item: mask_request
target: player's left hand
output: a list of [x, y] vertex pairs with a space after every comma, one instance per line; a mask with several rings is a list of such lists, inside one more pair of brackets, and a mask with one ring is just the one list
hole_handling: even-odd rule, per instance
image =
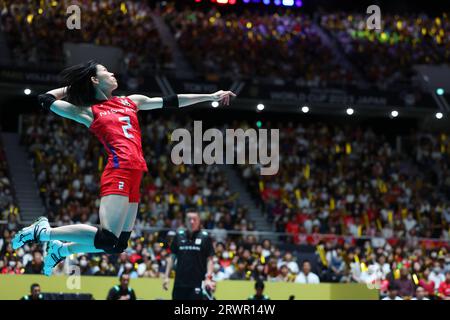
[[221, 90], [211, 94], [211, 96], [213, 101], [217, 101], [218, 102], [222, 105], [229, 105], [229, 104], [231, 97], [236, 97], [236, 94], [231, 91], [225, 91]]

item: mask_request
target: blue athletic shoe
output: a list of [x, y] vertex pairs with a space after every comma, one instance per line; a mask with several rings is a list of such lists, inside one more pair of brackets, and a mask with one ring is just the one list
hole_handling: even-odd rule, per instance
[[18, 249], [27, 243], [33, 243], [31, 242], [39, 243], [43, 241], [40, 238], [42, 232], [50, 230], [50, 226], [47, 217], [39, 217], [35, 222], [28, 227], [22, 229], [16, 233], [12, 240], [12, 246], [14, 250]]
[[61, 250], [64, 244], [64, 243], [58, 240], [50, 240], [50, 241], [46, 243], [46, 245], [44, 257], [44, 266], [43, 271], [44, 275], [49, 276], [52, 274], [53, 268], [59, 264], [59, 263], [65, 259], [65, 258], [66, 257], [61, 254]]

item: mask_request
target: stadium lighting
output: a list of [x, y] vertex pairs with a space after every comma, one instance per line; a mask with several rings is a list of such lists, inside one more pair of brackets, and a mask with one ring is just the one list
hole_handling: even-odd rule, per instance
[[213, 101], [211, 104], [213, 108], [217, 108], [219, 105], [220, 104], [216, 101]]
[[294, 0], [283, 0], [282, 2], [284, 6], [293, 6], [294, 4]]
[[31, 90], [27, 88], [24, 90], [24, 94], [27, 95], [31, 94]]
[[443, 117], [443, 113], [439, 112], [438, 111], [435, 115], [436, 118], [438, 119], [442, 119]]
[[261, 111], [264, 110], [265, 106], [262, 104], [258, 104], [257, 106], [257, 110]]
[[398, 116], [399, 115], [398, 111], [394, 110], [391, 112], [391, 116], [394, 118]]
[[348, 115], [352, 115], [354, 113], [354, 109], [352, 108], [348, 108], [347, 107], [346, 112]]
[[436, 90], [436, 94], [440, 96], [444, 95], [444, 89], [442, 88], [437, 88]]
[[303, 113], [308, 113], [309, 111], [309, 107], [307, 106], [303, 106], [301, 110], [302, 110]]

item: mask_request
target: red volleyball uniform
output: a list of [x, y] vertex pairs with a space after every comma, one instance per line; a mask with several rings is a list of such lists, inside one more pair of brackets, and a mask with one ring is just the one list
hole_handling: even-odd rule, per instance
[[91, 106], [94, 118], [89, 129], [102, 143], [107, 151], [108, 155], [108, 162], [102, 175], [101, 180], [100, 195], [103, 196], [114, 194], [125, 195], [129, 197], [129, 202], [138, 202], [140, 194], [139, 189], [143, 171], [148, 171], [148, 169], [143, 155], [141, 139], [141, 132], [137, 115], [138, 109], [135, 103], [130, 99], [126, 97], [114, 97]]

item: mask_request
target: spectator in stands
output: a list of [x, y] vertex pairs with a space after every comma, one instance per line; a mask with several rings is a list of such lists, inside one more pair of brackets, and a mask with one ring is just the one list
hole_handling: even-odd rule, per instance
[[426, 267], [420, 277], [419, 282], [419, 286], [423, 288], [424, 288], [425, 291], [428, 298], [429, 297], [430, 299], [434, 299], [435, 293], [435, 283], [431, 280], [429, 280], [430, 270], [428, 267]]
[[445, 281], [441, 282], [438, 289], [438, 295], [440, 299], [445, 300], [450, 300], [450, 271], [447, 271], [445, 275]]
[[445, 277], [442, 273], [442, 269], [440, 264], [438, 261], [434, 261], [433, 268], [430, 273], [428, 277], [428, 281], [433, 282], [435, 286], [434, 290], [438, 290], [441, 283], [445, 281]]
[[123, 274], [125, 274], [129, 275], [130, 278], [137, 278], [138, 276], [138, 274], [134, 267], [134, 266], [130, 261], [126, 261], [126, 262], [122, 267], [122, 269], [119, 269], [119, 276]]
[[311, 271], [311, 264], [309, 260], [304, 260], [302, 266], [302, 270], [297, 276], [295, 279], [296, 284], [297, 283], [306, 284], [316, 284], [320, 283], [320, 279], [319, 278], [316, 274]]
[[426, 297], [426, 292], [424, 288], [419, 286], [416, 289], [415, 296], [410, 300], [430, 300], [430, 299]]
[[113, 265], [109, 263], [108, 258], [106, 255], [104, 256], [102, 256], [102, 258], [99, 263], [98, 268], [99, 269], [94, 272], [94, 275], [99, 276], [112, 276], [116, 275], [116, 272]]
[[288, 267], [286, 266], [288, 265], [283, 264], [279, 269], [279, 271], [278, 276], [272, 281], [286, 282], [290, 282], [294, 280], [294, 279], [291, 275]]
[[391, 271], [390, 266], [386, 261], [386, 257], [384, 254], [380, 254], [378, 257], [376, 264], [375, 264], [377, 268], [377, 272], [380, 272], [383, 280], [384, 279], [385, 279], [388, 273], [389, 274]]
[[390, 284], [388, 290], [388, 295], [381, 300], [403, 300], [402, 298], [398, 296], [398, 289], [397, 285], [393, 283], [394, 284]]
[[33, 257], [31, 261], [29, 261], [25, 267], [25, 273], [28, 274], [42, 274], [43, 267], [43, 263], [42, 254], [40, 251], [34, 251], [33, 253]]
[[413, 296], [415, 291], [415, 287], [407, 268], [403, 266], [400, 270], [400, 278], [394, 281], [396, 286], [398, 290], [398, 295], [400, 296], [404, 299], [409, 299]]
[[237, 261], [237, 263], [236, 270], [230, 275], [229, 279], [232, 280], [246, 280], [247, 278], [247, 272], [246, 267], [247, 269], [247, 263], [245, 259], [241, 258]]
[[224, 272], [224, 268], [220, 265], [218, 261], [219, 260], [216, 256], [214, 259], [214, 264], [213, 275], [212, 280], [215, 281], [215, 282], [224, 280], [228, 278], [228, 275]]
[[290, 273], [294, 274], [298, 274], [299, 270], [299, 269], [298, 265], [296, 261], [294, 261], [294, 258], [291, 252], [286, 252], [284, 255], [283, 259], [279, 262], [279, 267], [282, 265], [286, 265], [288, 268]]
[[267, 277], [266, 268], [264, 264], [260, 262], [256, 264], [252, 273], [251, 278], [252, 280], [261, 281], [267, 281]]

